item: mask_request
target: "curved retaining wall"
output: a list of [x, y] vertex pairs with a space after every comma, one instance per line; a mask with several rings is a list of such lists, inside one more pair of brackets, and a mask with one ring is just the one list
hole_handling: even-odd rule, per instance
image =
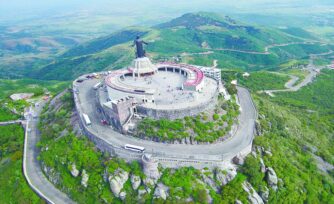
[[193, 116], [198, 114], [208, 109], [213, 108], [214, 108], [217, 103], [218, 99], [218, 91], [216, 91], [215, 95], [206, 103], [199, 104], [196, 106], [190, 106], [186, 108], [178, 109], [173, 109], [169, 110], [165, 109], [156, 109], [150, 108], [143, 106], [137, 106], [137, 110], [139, 114], [140, 113], [144, 115], [146, 115], [152, 118], [159, 119], [166, 118], [170, 120], [174, 120], [179, 118], [183, 118], [187, 116]]
[[[251, 152], [252, 148], [252, 139], [249, 144], [244, 148], [236, 154], [230, 154], [214, 155], [194, 154], [190, 155], [182, 154], [178, 154], [171, 152], [153, 152], [148, 152], [153, 155], [154, 159], [158, 161], [163, 167], [177, 168], [187, 166], [192, 166], [195, 168], [205, 168], [203, 167], [213, 168], [218, 167], [222, 169], [230, 167], [233, 157], [238, 156], [245, 156]], [[102, 138], [98, 134], [94, 134], [94, 130], [90, 127], [86, 126], [82, 117], [82, 113], [81, 109], [79, 105], [79, 99], [77, 95], [78, 94], [76, 90], [75, 81], [73, 83], [73, 93], [75, 104], [75, 108], [77, 112], [80, 119], [79, 122], [84, 134], [93, 142], [94, 142], [97, 148], [104, 152], [109, 152], [113, 156], [117, 156], [124, 159], [128, 161], [137, 160], [141, 161], [142, 153], [131, 152], [113, 144]], [[252, 131], [255, 132], [255, 127]], [[255, 108], [254, 104], [252, 104], [254, 107]]]

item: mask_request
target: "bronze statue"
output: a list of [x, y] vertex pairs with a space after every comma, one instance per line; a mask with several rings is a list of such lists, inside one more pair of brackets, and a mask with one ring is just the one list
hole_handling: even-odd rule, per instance
[[143, 49], [143, 44], [147, 45], [148, 43], [142, 40], [141, 40], [139, 36], [138, 35], [134, 41], [133, 46], [136, 46], [136, 58], [141, 58], [146, 56], [145, 53], [146, 55], [144, 48]]

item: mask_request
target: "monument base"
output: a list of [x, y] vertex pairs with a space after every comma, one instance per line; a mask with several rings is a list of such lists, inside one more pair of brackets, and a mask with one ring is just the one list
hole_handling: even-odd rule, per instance
[[133, 76], [134, 76], [138, 77], [148, 75], [154, 74], [157, 70], [155, 65], [153, 64], [152, 63], [148, 57], [143, 57], [141, 58], [137, 58], [133, 60], [131, 70], [132, 68]]

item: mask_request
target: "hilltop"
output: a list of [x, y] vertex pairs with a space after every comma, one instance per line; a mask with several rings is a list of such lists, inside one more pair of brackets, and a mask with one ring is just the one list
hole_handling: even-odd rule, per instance
[[[110, 69], [117, 69], [128, 65], [134, 57], [134, 49], [130, 46], [136, 35], [142, 36], [149, 44], [146, 49], [150, 57], [154, 60], [158, 60], [171, 59], [176, 56], [181, 57], [183, 62], [210, 66], [215, 59], [219, 61], [219, 66], [223, 68], [235, 68], [247, 70], [273, 69], [278, 65], [292, 58], [304, 58], [313, 53], [319, 53], [329, 51], [332, 47], [328, 45], [322, 46], [314, 41], [315, 37], [300, 28], [296, 32], [266, 27], [259, 27], [251, 25], [247, 25], [228, 16], [223, 16], [212, 13], [199, 12], [185, 14], [168, 22], [157, 25], [150, 28], [134, 27], [128, 28], [104, 37], [99, 38], [74, 47], [65, 52], [50, 63], [34, 70], [29, 76], [40, 79], [48, 79], [69, 80], [74, 78], [85, 72], [92, 72]], [[272, 48], [270, 54], [267, 47], [271, 45], [279, 45], [286, 44], [290, 46]], [[305, 42], [311, 42], [311, 44], [302, 44]]]

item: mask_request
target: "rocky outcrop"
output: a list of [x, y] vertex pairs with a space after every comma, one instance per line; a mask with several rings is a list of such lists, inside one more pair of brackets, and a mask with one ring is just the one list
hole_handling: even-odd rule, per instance
[[132, 187], [134, 190], [137, 190], [141, 183], [141, 178], [138, 176], [132, 174], [130, 178]]
[[271, 157], [272, 156], [272, 152], [270, 150], [267, 150], [263, 153], [266, 153], [264, 154]]
[[262, 158], [260, 158], [260, 171], [263, 173], [267, 172], [266, 171], [266, 167]]
[[214, 190], [214, 191], [219, 192], [220, 188], [219, 184], [218, 186], [215, 180], [215, 176], [212, 171], [208, 170], [202, 169], [201, 174], [202, 179], [200, 181], [198, 178], [198, 182], [203, 184], [206, 185]]
[[125, 200], [126, 196], [126, 192], [122, 191], [121, 193], [120, 191], [119, 197], [122, 201]]
[[156, 180], [151, 178], [146, 177], [143, 181], [144, 185], [147, 187], [152, 187], [156, 184]]
[[146, 186], [153, 186], [157, 182], [161, 175], [158, 169], [158, 162], [149, 154], [144, 154], [142, 157], [142, 159], [143, 171], [146, 176], [146, 177], [143, 181]]
[[77, 177], [79, 174], [80, 173], [78, 169], [77, 169], [75, 164], [72, 164], [71, 167], [71, 174], [73, 177]]
[[206, 199], [207, 203], [211, 204], [212, 202], [213, 204], [213, 199], [210, 194], [210, 190], [208, 189], [206, 189], [207, 201]]
[[257, 120], [256, 119], [255, 126], [256, 134], [257, 136], [261, 136], [263, 133], [261, 125], [259, 121]]
[[242, 184], [243, 189], [247, 192], [248, 196], [248, 201], [252, 204], [264, 204], [263, 200], [262, 199], [259, 195], [254, 189], [251, 184], [246, 181]]
[[55, 185], [58, 185], [60, 182], [60, 173], [55, 171], [55, 169], [48, 167], [43, 163], [41, 165], [43, 170], [49, 181]]
[[268, 184], [273, 190], [277, 191], [277, 187], [278, 179], [276, 173], [273, 168], [269, 167], [268, 169], [267, 167], [266, 174], [266, 180]]
[[82, 172], [82, 176], [81, 185], [82, 185], [86, 188], [88, 185], [89, 176], [85, 170], [84, 168]]
[[168, 189], [169, 191], [168, 187], [161, 183], [158, 183], [155, 189], [153, 196], [155, 198], [160, 198], [164, 200], [166, 200], [168, 195]]
[[234, 164], [239, 165], [243, 165], [244, 163], [244, 158], [240, 155], [236, 155], [232, 160]]
[[259, 194], [264, 202], [267, 203], [268, 203], [269, 197], [269, 190], [265, 185], [264, 189], [261, 190]]
[[202, 178], [205, 184], [206, 184], [210, 187], [216, 192], [219, 192], [219, 188], [220, 189], [218, 185], [216, 183], [212, 177], [209, 177], [203, 174], [202, 173]]
[[144, 188], [139, 188], [138, 191], [138, 198], [141, 199], [147, 192], [148, 191]]
[[235, 168], [230, 168], [232, 169], [229, 169], [225, 171], [219, 170], [221, 169], [216, 169], [215, 171], [215, 175], [217, 182], [223, 186], [230, 182], [237, 174], [237, 172]]
[[120, 197], [120, 193], [123, 187], [124, 183], [128, 180], [129, 176], [128, 172], [127, 172], [122, 169], [117, 169], [114, 174], [109, 176], [108, 181], [109, 179], [110, 188], [113, 193], [116, 197]]

